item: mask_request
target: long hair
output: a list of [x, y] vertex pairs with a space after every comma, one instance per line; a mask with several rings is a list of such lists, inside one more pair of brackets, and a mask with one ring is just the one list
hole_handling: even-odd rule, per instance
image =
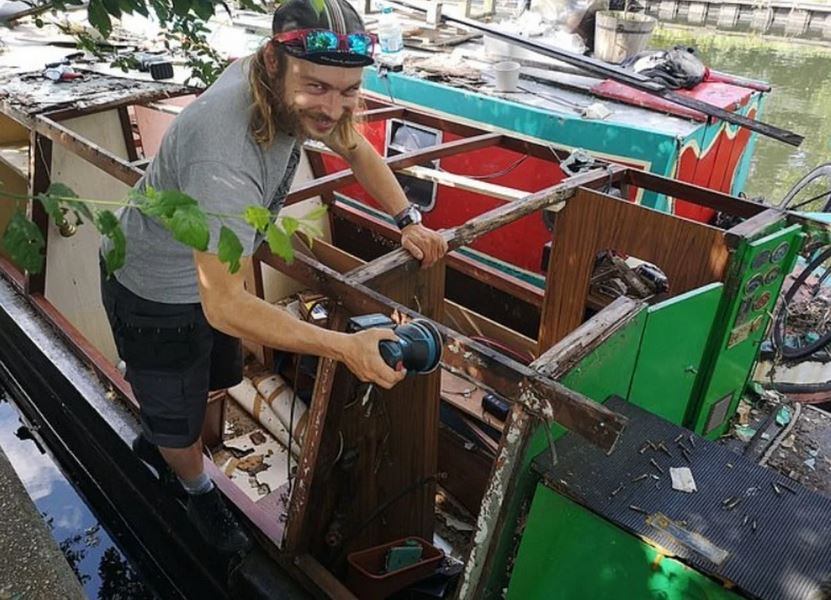
[[[275, 44], [276, 62], [276, 76], [270, 76], [266, 64], [266, 52], [271, 41], [267, 41], [250, 59], [248, 78], [253, 102], [250, 124], [252, 136], [257, 143], [265, 147], [270, 146], [279, 132], [289, 133], [302, 140], [305, 135], [296, 115], [287, 106], [284, 97], [284, 87], [287, 64], [287, 55], [281, 46]], [[353, 110], [346, 110], [336, 125], [333, 134], [336, 142], [346, 149], [353, 149], [357, 143], [356, 119]], [[363, 104], [360, 100], [358, 106], [359, 111]]]

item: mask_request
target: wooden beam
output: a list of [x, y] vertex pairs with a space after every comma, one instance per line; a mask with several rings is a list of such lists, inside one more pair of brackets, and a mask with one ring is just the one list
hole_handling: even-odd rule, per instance
[[32, 128], [44, 137], [55, 143], [65, 147], [83, 159], [92, 164], [121, 182], [131, 186], [135, 184], [143, 174], [141, 170], [86, 138], [75, 133], [58, 123], [46, 117], [40, 115], [35, 117], [32, 123]]
[[[500, 134], [489, 133], [454, 141], [390, 157], [384, 159], [387, 165], [394, 170], [465, 152], [469, 152], [497, 145], [504, 136]], [[346, 169], [311, 182], [290, 193], [286, 199], [286, 206], [302, 200], [336, 190], [340, 187], [353, 183], [357, 180], [351, 169]]]
[[[468, 245], [482, 236], [498, 228], [542, 209], [566, 202], [580, 186], [597, 186], [605, 184], [625, 171], [625, 167], [614, 165], [607, 170], [587, 172], [573, 176], [553, 186], [532, 194], [527, 194], [523, 199], [504, 204], [478, 216], [462, 225], [442, 232], [450, 250]], [[374, 260], [348, 274], [351, 281], [362, 283], [370, 282], [393, 270], [406, 265], [412, 270], [418, 266], [418, 262], [403, 247]]]
[[39, 194], [46, 192], [51, 184], [52, 152], [52, 142], [48, 139], [34, 131], [30, 131], [29, 176], [29, 187], [28, 191], [31, 198], [27, 205], [27, 216], [36, 225], [42, 236], [45, 244], [43, 250], [43, 265], [41, 271], [37, 274], [25, 272], [25, 294], [45, 294], [46, 280], [46, 253], [48, 249], [49, 217], [42, 204], [33, 198]]
[[[519, 363], [441, 324], [435, 323], [445, 342], [443, 366], [455, 374], [494, 391], [505, 397], [523, 405], [531, 413], [552, 419], [606, 451], [612, 451], [627, 420], [622, 416]], [[272, 254], [262, 245], [256, 255], [259, 259], [300, 282], [339, 300], [347, 310], [355, 314], [381, 312], [389, 314], [396, 311], [410, 318], [425, 318], [418, 313], [331, 269], [303, 255], [297, 255], [290, 266]]]
[[767, 209], [733, 227], [726, 232], [726, 236], [728, 243], [731, 248], [736, 248], [740, 244], [742, 240], [753, 239], [770, 232], [772, 226], [779, 222], [785, 217], [786, 211], [775, 207], [768, 207]]
[[668, 178], [638, 169], [628, 169], [624, 178], [626, 182], [634, 186], [669, 195], [677, 199], [696, 204], [739, 217], [749, 218], [769, 208], [768, 206], [743, 199], [688, 183]]
[[124, 106], [117, 109], [122, 130], [127, 154], [127, 159], [132, 163], [138, 160], [138, 156], [130, 116], [128, 111], [128, 107]]
[[402, 118], [406, 111], [403, 107], [391, 106], [387, 107], [377, 108], [367, 110], [357, 113], [356, 118], [358, 124], [363, 123], [369, 123], [379, 121], [385, 121], [392, 118]]
[[[495, 268], [457, 252], [450, 252], [447, 256], [447, 264], [449, 268], [476, 279], [492, 287], [515, 297], [532, 306], [541, 307], [544, 299], [544, 291], [536, 286], [520, 279], [509, 275]], [[400, 241], [401, 233], [397, 228], [360, 210], [337, 199], [330, 212], [333, 216], [342, 218], [391, 240]]]
[[[198, 94], [203, 90], [176, 84], [166, 83], [163, 88], [132, 94], [128, 97], [124, 97], [79, 108], [58, 109], [46, 112], [40, 115], [54, 121], [62, 121], [68, 119], [133, 105], [143, 105], [170, 98]], [[133, 80], [124, 79], [129, 82]]]

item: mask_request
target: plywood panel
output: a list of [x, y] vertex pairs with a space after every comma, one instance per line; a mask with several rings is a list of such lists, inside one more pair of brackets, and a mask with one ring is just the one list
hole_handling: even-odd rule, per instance
[[724, 280], [728, 251], [722, 230], [613, 198], [591, 190], [581, 189], [556, 216], [553, 238], [554, 242], [547, 278], [547, 293], [543, 308], [539, 342], [541, 350], [545, 350], [580, 325], [584, 317], [590, 277], [597, 253], [609, 249], [617, 250], [656, 264], [667, 274], [673, 296], [707, 284]]
[[[61, 236], [54, 224], [50, 223], [48, 234], [46, 297], [88, 340], [112, 362], [117, 362], [117, 355], [109, 326], [100, 299], [100, 282], [98, 260], [99, 234], [93, 227], [86, 225], [80, 227], [74, 236], [67, 238]], [[51, 181], [66, 184], [82, 198], [109, 200], [123, 200], [129, 188], [56, 143], [52, 150]], [[117, 110], [66, 120], [64, 125], [95, 143], [123, 158], [127, 156], [124, 137]]]

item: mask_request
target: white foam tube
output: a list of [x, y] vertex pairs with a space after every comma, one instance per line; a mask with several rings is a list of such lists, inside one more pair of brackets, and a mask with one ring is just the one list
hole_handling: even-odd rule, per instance
[[[236, 386], [228, 389], [228, 393], [241, 406], [259, 423], [275, 437], [279, 443], [288, 448], [289, 444], [289, 434], [286, 427], [278, 416], [265, 401], [254, 386], [250, 379], [244, 378], [242, 382]], [[295, 434], [294, 441], [291, 445], [292, 456], [298, 457], [300, 451], [299, 436]]]
[[[307, 407], [302, 401], [294, 398], [294, 390], [278, 375], [271, 375], [267, 377], [258, 379], [256, 383], [257, 390], [280, 420], [285, 428], [290, 430], [295, 440], [302, 440], [305, 428]], [[292, 417], [292, 404], [294, 400], [293, 420]]]

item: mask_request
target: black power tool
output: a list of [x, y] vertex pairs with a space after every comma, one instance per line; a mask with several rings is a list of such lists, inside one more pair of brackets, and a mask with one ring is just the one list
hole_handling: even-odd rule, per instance
[[381, 314], [371, 314], [352, 317], [348, 323], [348, 331], [355, 332], [377, 327], [392, 329], [400, 341], [383, 340], [379, 344], [379, 351], [384, 361], [392, 368], [397, 368], [400, 364], [410, 373], [429, 373], [437, 368], [441, 359], [443, 347], [443, 341], [439, 332], [431, 322], [421, 319], [417, 319], [402, 325], [398, 325], [391, 319]]

